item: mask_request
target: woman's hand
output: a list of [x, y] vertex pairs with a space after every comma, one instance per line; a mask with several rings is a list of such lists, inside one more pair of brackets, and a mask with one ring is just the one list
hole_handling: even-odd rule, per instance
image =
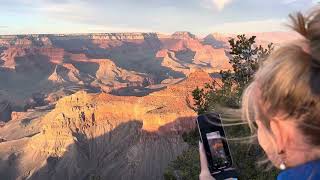
[[201, 171], [199, 177], [200, 180], [216, 180], [211, 176], [208, 166], [207, 159], [205, 153], [204, 147], [202, 143], [199, 140], [199, 147], [200, 159]]

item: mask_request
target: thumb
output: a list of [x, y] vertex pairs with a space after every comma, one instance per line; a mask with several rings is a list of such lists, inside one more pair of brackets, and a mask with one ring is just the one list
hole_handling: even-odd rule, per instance
[[210, 171], [209, 171], [206, 155], [205, 150], [203, 145], [204, 144], [199, 141], [199, 147], [200, 159], [201, 171], [199, 176], [199, 180], [215, 180], [211, 175]]
[[205, 171], [209, 172], [208, 164], [206, 155], [204, 147], [202, 142], [199, 141], [199, 148], [200, 158], [201, 172]]

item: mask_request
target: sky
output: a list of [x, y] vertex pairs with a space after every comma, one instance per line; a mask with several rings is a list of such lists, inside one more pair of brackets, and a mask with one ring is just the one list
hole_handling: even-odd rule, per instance
[[287, 31], [288, 29], [285, 25], [288, 21], [288, 14], [299, 11], [307, 12], [319, 2], [315, 0], [0, 0], [0, 35], [15, 34], [37, 34], [60, 33], [94, 33], [117, 32], [157, 32], [170, 34], [176, 31], [188, 31], [199, 36], [203, 36], [213, 32], [228, 33], [260, 32], [281, 31]]

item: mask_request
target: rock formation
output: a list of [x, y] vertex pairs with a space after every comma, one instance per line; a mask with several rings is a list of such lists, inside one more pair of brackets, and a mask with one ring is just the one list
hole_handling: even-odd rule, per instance
[[199, 39], [194, 35], [188, 32], [177, 32], [171, 35], [165, 35], [157, 33], [103, 33], [99, 34], [55, 35], [35, 35], [1, 36], [0, 39], [1, 58], [0, 63], [0, 82], [4, 91], [6, 91], [6, 96], [1, 97], [0, 99], [8, 101], [15, 107], [24, 107], [31, 96], [35, 93], [44, 93], [47, 97], [58, 94], [63, 91], [74, 92], [81, 90], [88, 90], [91, 92], [110, 92], [115, 94], [128, 95], [142, 95], [152, 92], [147, 86], [157, 84], [161, 87], [161, 82], [167, 79], [179, 79], [187, 76], [196, 69], [202, 69], [210, 73], [230, 68], [226, 54], [223, 49], [215, 49], [209, 45], [202, 44], [202, 40]]
[[[6, 140], [0, 144], [0, 171], [0, 176], [9, 179], [22, 179], [26, 178], [31, 180], [44, 179], [86, 179], [94, 177], [104, 179], [108, 178], [115, 179], [162, 179], [165, 167], [188, 146], [181, 138], [181, 134], [195, 127], [194, 119], [196, 115], [188, 106], [186, 99], [190, 97], [191, 90], [196, 86], [200, 86], [212, 80], [206, 72], [196, 71], [186, 79], [175, 85], [168, 86], [168, 88], [143, 97], [136, 97], [132, 96], [124, 97], [107, 94], [89, 94], [81, 92], [63, 98], [58, 101], [54, 110], [46, 114], [37, 111], [23, 114], [14, 113], [15, 120], [10, 122], [0, 129], [0, 136]], [[8, 132], [16, 132], [11, 134]]]
[[228, 41], [231, 37], [230, 36], [218, 33], [214, 33], [207, 35], [203, 40], [205, 44], [207, 44], [213, 46], [215, 48], [228, 48], [229, 44], [228, 45]]
[[48, 80], [53, 82], [56, 83], [62, 83], [66, 82], [63, 78], [62, 76], [57, 73], [57, 67], [59, 66], [56, 66], [53, 73], [48, 77]]

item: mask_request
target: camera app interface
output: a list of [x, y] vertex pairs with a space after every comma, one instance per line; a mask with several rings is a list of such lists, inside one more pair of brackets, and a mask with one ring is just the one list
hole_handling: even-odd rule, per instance
[[211, 154], [214, 166], [223, 166], [223, 165], [228, 163], [228, 162], [224, 148], [221, 135], [220, 135], [219, 131], [214, 132], [208, 133], [206, 135], [210, 149]]

